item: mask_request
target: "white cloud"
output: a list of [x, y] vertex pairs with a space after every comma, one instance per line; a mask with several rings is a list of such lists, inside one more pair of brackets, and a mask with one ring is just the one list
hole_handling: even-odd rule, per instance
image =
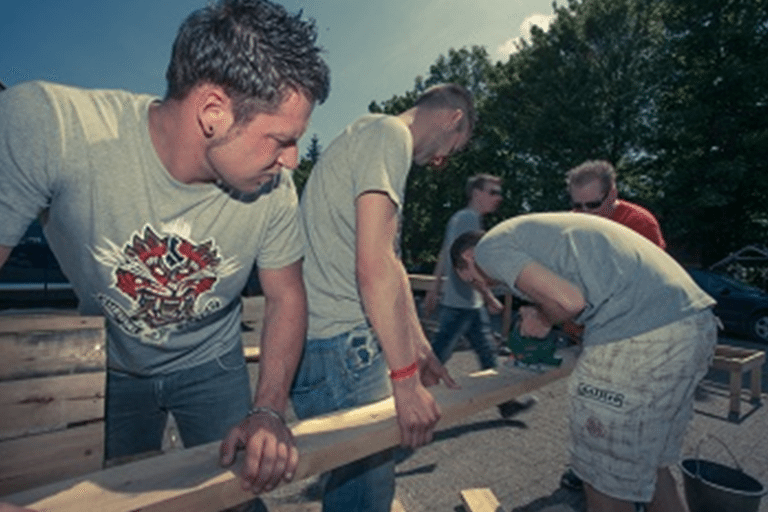
[[531, 42], [531, 30], [534, 25], [539, 27], [546, 32], [551, 22], [555, 19], [555, 15], [546, 15], [537, 13], [529, 16], [524, 19], [520, 26], [520, 37], [510, 38], [497, 48], [497, 57], [504, 60], [512, 53], [516, 52], [516, 43], [521, 39]]

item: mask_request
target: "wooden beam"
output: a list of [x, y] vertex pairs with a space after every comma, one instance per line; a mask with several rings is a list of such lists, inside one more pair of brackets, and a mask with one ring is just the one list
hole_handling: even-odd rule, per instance
[[0, 381], [0, 410], [4, 411], [0, 417], [0, 441], [48, 431], [66, 429], [68, 425], [99, 421], [103, 419], [104, 409], [105, 371], [79, 374], [8, 381]]
[[424, 274], [409, 274], [409, 280], [411, 287], [413, 291], [421, 291], [425, 292], [430, 290], [436, 278], [432, 275]]
[[[219, 443], [216, 442], [109, 469], [5, 497], [1, 500], [50, 512], [79, 512], [86, 508], [103, 512], [123, 512], [139, 510], [143, 512], [185, 512], [189, 510], [216, 512], [249, 500], [253, 495], [241, 489], [237, 476], [238, 467], [223, 470], [217, 466]], [[363, 407], [344, 411], [296, 423], [292, 428], [300, 451], [300, 462], [295, 479], [301, 479], [320, 473], [398, 444], [400, 439], [392, 398]], [[465, 417], [532, 391], [569, 374], [575, 362], [576, 349], [568, 349], [561, 352], [564, 360], [560, 367], [541, 373], [518, 368], [503, 368], [498, 371], [488, 370], [457, 379], [461, 386], [460, 390], [450, 390], [441, 386], [431, 388], [443, 414], [437, 429], [444, 429]]]
[[62, 315], [23, 315], [7, 316], [0, 316], [0, 380], [16, 379], [63, 374], [77, 373], [82, 371], [105, 370], [105, 334], [104, 319], [100, 317], [85, 317]]
[[99, 316], [79, 316], [73, 311], [61, 314], [55, 313], [42, 313], [6, 314], [0, 315], [0, 334], [34, 331], [66, 331], [88, 329], [98, 329], [104, 327], [104, 318]]
[[[60, 431], [15, 439], [0, 443], [0, 495], [17, 492], [43, 483], [60, 481], [65, 478], [80, 476], [97, 471], [102, 467], [103, 455], [103, 441], [104, 425], [101, 421], [96, 423], [83, 425]], [[90, 509], [81, 503], [81, 510]]]

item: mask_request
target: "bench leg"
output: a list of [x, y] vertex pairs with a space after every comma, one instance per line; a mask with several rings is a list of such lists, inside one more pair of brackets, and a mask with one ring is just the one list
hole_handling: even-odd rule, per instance
[[740, 397], [741, 391], [742, 375], [740, 371], [730, 371], [730, 402], [728, 419], [732, 421], [738, 420], [740, 413]]
[[759, 366], [752, 369], [751, 374], [751, 402], [754, 404], [760, 404], [761, 400], [762, 369]]

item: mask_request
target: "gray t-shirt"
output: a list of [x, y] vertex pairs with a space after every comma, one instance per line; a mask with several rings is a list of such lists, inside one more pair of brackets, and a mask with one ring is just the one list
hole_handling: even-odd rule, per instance
[[413, 143], [409, 128], [397, 117], [376, 114], [365, 116], [351, 124], [329, 145], [313, 169], [302, 194], [301, 213], [305, 245], [305, 256], [303, 271], [308, 300], [308, 338], [313, 339], [331, 337], [351, 330], [367, 321], [357, 286], [355, 266], [356, 244], [356, 199], [365, 192], [379, 192], [387, 194], [401, 214], [407, 176], [411, 166]]
[[484, 306], [482, 296], [469, 285], [457, 277], [450, 260], [450, 248], [454, 240], [460, 235], [469, 231], [476, 231], [482, 229], [480, 213], [471, 208], [465, 208], [452, 215], [447, 225], [442, 250], [442, 255], [444, 263], [443, 269], [447, 277], [443, 286], [443, 294], [441, 300], [442, 305], [456, 308], [469, 309], [476, 309]]
[[263, 195], [236, 200], [213, 184], [184, 184], [171, 177], [155, 152], [148, 129], [148, 107], [157, 98], [113, 90], [88, 90], [33, 81], [0, 92], [0, 244], [14, 247], [32, 220], [43, 212], [45, 235], [62, 269], [76, 291], [81, 313], [107, 317], [108, 363], [111, 368], [139, 375], [159, 374], [196, 366], [234, 349], [240, 338], [240, 294], [256, 259], [260, 268], [281, 268], [301, 259], [302, 249], [298, 220], [298, 199], [289, 173], [283, 171], [263, 189]]
[[488, 232], [478, 244], [475, 251], [476, 262], [490, 277], [505, 282], [520, 298], [525, 296], [513, 286], [521, 270], [530, 263], [536, 262], [577, 286], [585, 297], [587, 305], [576, 321], [585, 325], [584, 345], [601, 344], [641, 334], [682, 319], [715, 304], [714, 300], [697, 286], [687, 272], [669, 255], [640, 234], [620, 224], [597, 216], [571, 213], [542, 213], [523, 215], [502, 222]]

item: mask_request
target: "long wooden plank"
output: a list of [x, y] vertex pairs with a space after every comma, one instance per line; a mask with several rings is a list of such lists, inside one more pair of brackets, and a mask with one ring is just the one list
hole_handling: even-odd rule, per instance
[[[103, 457], [103, 437], [104, 427], [103, 422], [96, 422], [53, 433], [31, 436], [0, 443], [0, 495], [12, 493], [35, 486], [39, 486], [78, 475], [91, 473], [101, 468]], [[88, 510], [81, 502], [81, 510]]]
[[105, 388], [105, 371], [89, 373], [0, 382], [0, 408], [3, 412], [0, 416], [0, 441], [16, 437], [48, 431], [64, 429], [70, 424], [103, 419]]
[[[113, 468], [2, 498], [11, 503], [54, 512], [80, 512], [86, 503], [89, 509], [105, 512], [120, 512], [140, 510], [144, 512], [185, 512], [189, 510], [216, 512], [249, 500], [251, 494], [241, 490], [236, 474], [239, 468], [231, 470], [217, 467], [219, 443], [216, 442]], [[399, 443], [399, 430], [396, 420], [392, 398], [371, 405], [297, 423], [292, 427], [301, 455], [296, 478], [301, 479], [342, 465]], [[462, 389], [452, 390], [442, 387], [431, 388], [442, 410], [442, 417], [438, 429], [446, 428], [467, 416], [532, 391], [569, 374], [575, 362], [575, 349], [562, 351], [564, 362], [559, 368], [540, 373], [519, 369], [488, 370], [459, 379]]]
[[426, 274], [409, 274], [409, 280], [411, 287], [413, 291], [423, 291], [425, 292], [431, 289], [436, 278], [432, 275]]

